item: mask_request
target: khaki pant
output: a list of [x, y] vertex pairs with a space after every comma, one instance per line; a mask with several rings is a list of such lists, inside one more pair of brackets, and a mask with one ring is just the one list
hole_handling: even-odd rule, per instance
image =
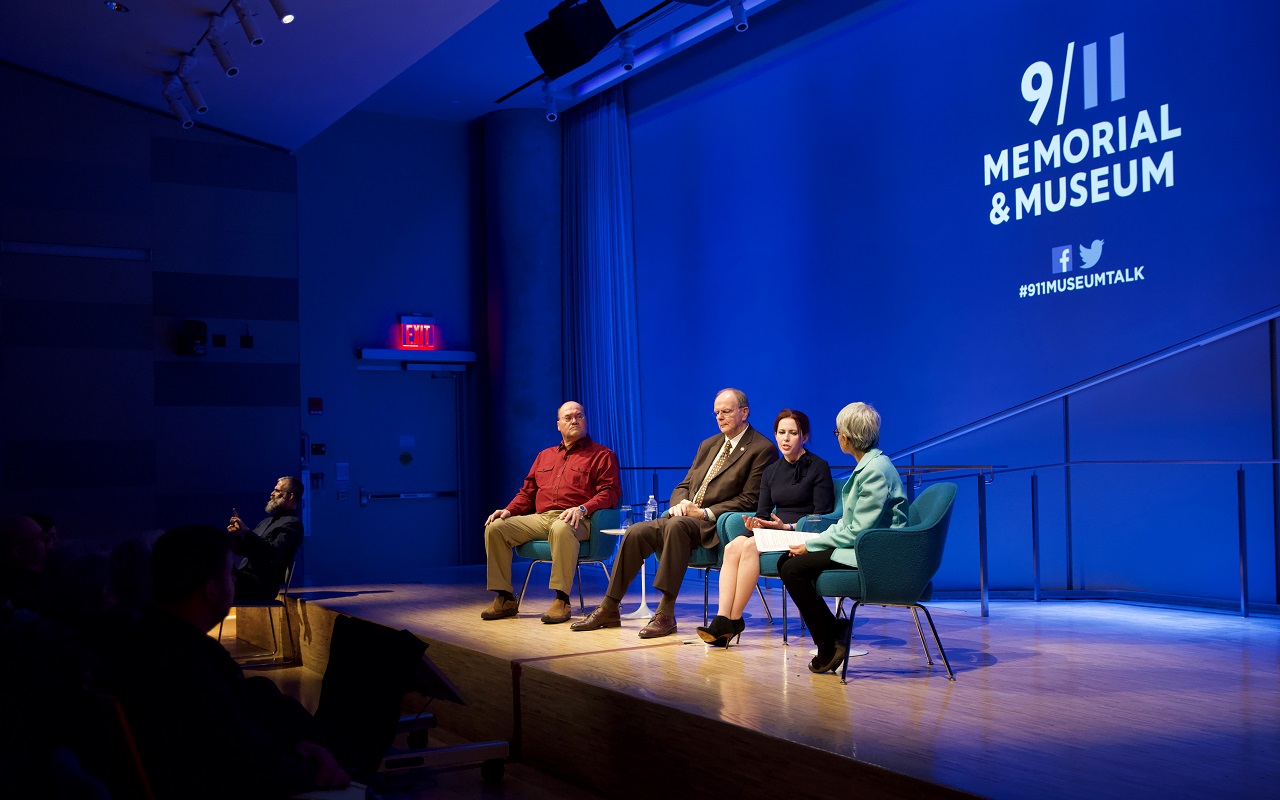
[[487, 589], [494, 591], [503, 590], [512, 593], [511, 568], [514, 546], [530, 541], [545, 540], [550, 543], [552, 554], [552, 566], [549, 587], [554, 591], [570, 592], [577, 563], [580, 543], [589, 537], [589, 519], [584, 517], [576, 529], [557, 519], [563, 510], [552, 510], [539, 514], [513, 516], [490, 523], [485, 529], [485, 545], [487, 561]]

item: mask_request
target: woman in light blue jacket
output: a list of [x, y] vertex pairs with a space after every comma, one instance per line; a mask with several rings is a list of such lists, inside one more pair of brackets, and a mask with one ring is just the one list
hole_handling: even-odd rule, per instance
[[888, 457], [878, 450], [881, 416], [868, 404], [856, 402], [844, 407], [837, 416], [835, 433], [842, 451], [856, 458], [857, 466], [842, 488], [842, 515], [835, 525], [803, 544], [792, 546], [789, 553], [780, 559], [779, 570], [783, 583], [808, 627], [818, 651], [808, 666], [812, 672], [821, 673], [837, 669], [843, 661], [846, 649], [848, 619], [837, 621], [824, 599], [816, 591], [814, 581], [824, 569], [855, 569], [857, 564], [854, 546], [860, 533], [871, 528], [900, 528], [907, 524], [907, 498], [896, 469]]

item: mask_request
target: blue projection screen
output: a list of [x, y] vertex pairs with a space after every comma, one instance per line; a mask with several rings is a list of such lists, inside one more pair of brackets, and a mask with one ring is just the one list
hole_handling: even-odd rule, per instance
[[712, 342], [716, 353], [697, 367], [707, 386], [686, 402], [671, 403], [670, 387], [654, 381], [644, 387], [646, 440], [655, 444], [687, 432], [689, 445], [715, 429], [689, 419], [689, 409], [709, 411], [714, 389], [735, 384], [752, 393], [758, 427], [781, 405], [798, 405], [824, 421], [849, 399], [866, 399], [892, 410], [892, 449], [908, 446], [1280, 305], [1280, 272], [1277, 268], [1278, 163], [1275, 136], [1280, 105], [1280, 12], [1272, 2], [1199, 5], [1193, 11], [1154, 2], [952, 2], [917, 0], [876, 6], [634, 112], [631, 119], [639, 291], [643, 366], [647, 376], [666, 370], [697, 342]]

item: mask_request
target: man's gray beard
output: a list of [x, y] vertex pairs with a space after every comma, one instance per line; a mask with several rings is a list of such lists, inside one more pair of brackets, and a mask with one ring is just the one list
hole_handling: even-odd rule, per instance
[[266, 513], [270, 514], [274, 514], [274, 511], [279, 508], [279, 501], [269, 500], [264, 509]]

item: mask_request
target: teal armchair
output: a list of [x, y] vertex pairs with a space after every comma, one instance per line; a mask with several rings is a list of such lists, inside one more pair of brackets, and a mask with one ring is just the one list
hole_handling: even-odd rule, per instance
[[[585, 605], [582, 587], [581, 565], [586, 564], [599, 564], [605, 574], [606, 582], [609, 577], [607, 562], [612, 559], [621, 537], [600, 533], [602, 529], [617, 528], [619, 523], [619, 510], [614, 508], [597, 510], [590, 517], [589, 536], [587, 540], [580, 543], [576, 572], [581, 611], [585, 614]], [[513, 549], [516, 555], [531, 561], [518, 600], [522, 602], [535, 563], [550, 563], [552, 559], [550, 544], [547, 540], [535, 540], [518, 545]]]
[[709, 594], [709, 574], [712, 569], [719, 570], [723, 562], [723, 553], [725, 541], [721, 523], [730, 514], [722, 514], [717, 519], [717, 533], [719, 541], [716, 545], [710, 548], [700, 546], [692, 549], [689, 567], [703, 571], [704, 595], [704, 626], [708, 624]]
[[[861, 532], [854, 546], [859, 568], [828, 570], [821, 573], [815, 583], [818, 593], [825, 597], [837, 597], [842, 607], [845, 597], [853, 600], [849, 615], [849, 637], [845, 643], [847, 648], [851, 641], [854, 615], [859, 604], [910, 607], [928, 664], [933, 665], [917, 611], [923, 609], [950, 680], [955, 679], [928, 609], [922, 603], [932, 598], [932, 579], [940, 565], [957, 488], [952, 482], [930, 485], [908, 508], [908, 525], [900, 529], [874, 528]], [[848, 664], [847, 651], [841, 671], [842, 684], [846, 680]]]

